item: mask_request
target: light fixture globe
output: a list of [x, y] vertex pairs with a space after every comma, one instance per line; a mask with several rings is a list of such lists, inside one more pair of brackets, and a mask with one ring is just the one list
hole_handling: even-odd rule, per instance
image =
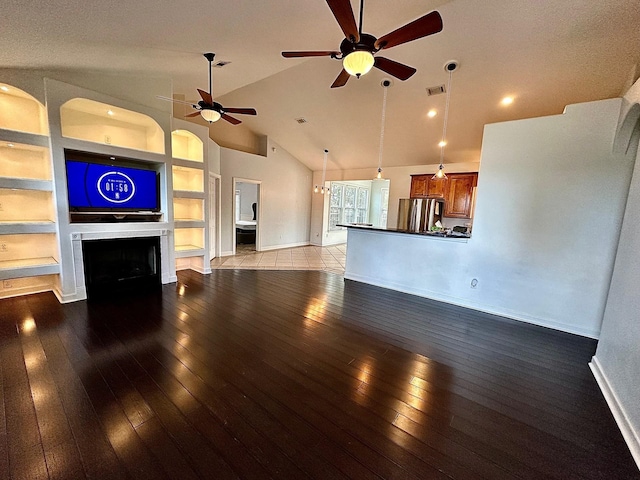
[[343, 66], [345, 70], [348, 73], [353, 76], [359, 77], [369, 72], [373, 66], [375, 61], [372, 53], [365, 50], [355, 50], [344, 57], [343, 62]]
[[211, 109], [202, 109], [200, 112], [202, 117], [208, 122], [211, 123], [218, 121], [221, 117], [221, 115], [218, 111]]

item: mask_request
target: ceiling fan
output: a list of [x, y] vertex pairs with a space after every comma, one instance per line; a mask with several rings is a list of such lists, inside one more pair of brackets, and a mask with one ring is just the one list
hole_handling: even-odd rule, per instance
[[242, 123], [241, 121], [227, 114], [229, 113], [251, 115], [257, 115], [256, 110], [252, 108], [231, 108], [223, 107], [220, 103], [213, 101], [212, 94], [212, 64], [215, 54], [213, 53], [205, 53], [204, 56], [209, 62], [209, 93], [197, 88], [202, 99], [195, 104], [191, 102], [184, 101], [161, 96], [156, 96], [158, 98], [169, 101], [190, 105], [197, 111], [193, 113], [186, 115], [186, 117], [194, 117], [201, 115], [207, 122], [212, 123], [217, 121], [221, 118], [234, 125]]
[[343, 69], [331, 86], [331, 88], [341, 87], [345, 85], [351, 75], [358, 77], [366, 74], [373, 66], [403, 81], [408, 79], [416, 72], [415, 68], [403, 64], [383, 57], [373, 57], [377, 52], [430, 35], [440, 32], [443, 26], [440, 14], [434, 11], [387, 34], [378, 39], [372, 35], [362, 32], [362, 25], [364, 0], [360, 4], [360, 24], [358, 28], [355, 20], [350, 0], [327, 0], [328, 5], [346, 37], [340, 44], [340, 51], [304, 51], [282, 52], [283, 57], [288, 58], [326, 56], [343, 61]]

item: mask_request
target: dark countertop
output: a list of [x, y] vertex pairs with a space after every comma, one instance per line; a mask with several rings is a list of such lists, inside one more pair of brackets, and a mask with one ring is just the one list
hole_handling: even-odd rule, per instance
[[403, 230], [395, 228], [389, 227], [384, 228], [380, 227], [374, 227], [369, 224], [340, 224], [336, 226], [377, 232], [400, 233], [400, 234], [415, 235], [426, 237], [434, 237], [446, 239], [461, 239], [466, 240], [470, 238], [470, 235], [457, 233], [453, 232], [449, 233], [437, 232], [418, 232], [407, 230]]

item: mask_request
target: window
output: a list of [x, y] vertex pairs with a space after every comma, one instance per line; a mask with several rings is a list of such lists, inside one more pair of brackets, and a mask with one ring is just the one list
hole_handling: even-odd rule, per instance
[[342, 182], [332, 182], [330, 188], [331, 195], [329, 209], [329, 223], [328, 228], [329, 232], [343, 229], [336, 225], [351, 223], [366, 223], [369, 219], [369, 200], [370, 192], [368, 188], [354, 185], [346, 184]]

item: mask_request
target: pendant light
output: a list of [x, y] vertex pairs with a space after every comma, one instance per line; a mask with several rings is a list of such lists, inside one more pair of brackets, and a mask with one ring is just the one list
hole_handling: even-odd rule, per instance
[[432, 179], [446, 179], [447, 177], [444, 171], [444, 167], [443, 163], [444, 159], [444, 150], [447, 143], [446, 138], [451, 91], [451, 81], [453, 72], [458, 69], [459, 65], [458, 61], [450, 61], [445, 64], [444, 68], [448, 75], [448, 81], [446, 91], [446, 96], [445, 111], [443, 123], [443, 129], [442, 138], [439, 144], [440, 148], [440, 162], [438, 170]]
[[377, 173], [377, 179], [382, 179], [382, 166], [383, 148], [385, 125], [386, 110], [387, 96], [387, 91], [391, 84], [391, 80], [386, 79], [381, 82], [381, 86], [383, 87], [383, 99], [381, 121], [381, 127], [379, 149], [379, 155]]
[[326, 170], [328, 154], [330, 152], [326, 149], [325, 148], [324, 153], [323, 167], [321, 184], [320, 188], [316, 184], [314, 188], [314, 193], [318, 193], [322, 194], [329, 193], [331, 189], [327, 188], [325, 189]]

